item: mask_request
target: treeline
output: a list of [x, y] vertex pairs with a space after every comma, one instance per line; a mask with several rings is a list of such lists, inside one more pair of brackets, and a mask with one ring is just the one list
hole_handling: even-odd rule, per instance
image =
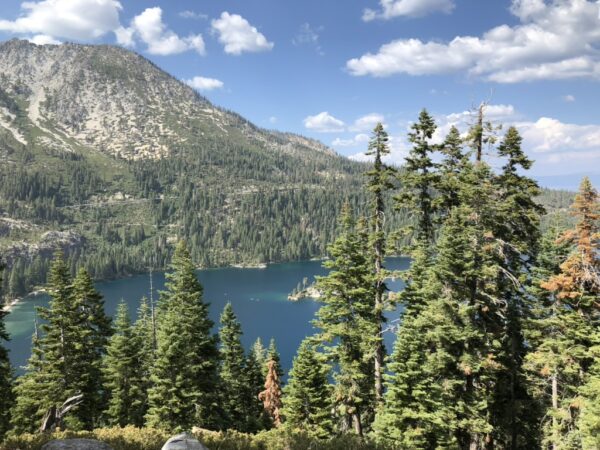
[[[357, 210], [350, 201], [343, 205], [336, 238], [328, 249], [330, 274], [317, 280], [321, 305], [314, 322], [316, 333], [301, 342], [285, 387], [275, 352], [266, 358], [260, 344], [246, 353], [239, 342], [241, 330], [230, 305], [223, 311], [219, 336], [213, 336], [201, 287], [195, 276], [192, 253], [180, 242], [173, 257], [166, 291], [162, 293], [155, 317], [144, 302], [135, 324], [130, 324], [125, 306], [120, 307], [112, 337], [98, 296], [87, 273], [82, 271], [71, 283], [67, 266], [58, 258], [50, 277], [51, 309], [39, 311], [46, 322], [34, 337], [29, 369], [4, 398], [7, 405], [12, 391], [17, 396], [3, 427], [15, 433], [34, 430], [46, 409], [82, 392], [82, 404], [68, 414], [64, 426], [87, 429], [108, 424], [135, 424], [175, 430], [199, 427], [253, 432], [272, 427], [325, 440], [335, 436], [352, 435], [388, 449], [591, 449], [600, 447], [600, 226], [599, 195], [586, 177], [571, 206], [574, 225], [556, 218], [542, 234], [541, 220], [545, 210], [538, 202], [540, 188], [526, 174], [533, 164], [522, 150], [520, 134], [512, 126], [500, 137], [483, 119], [484, 109], [465, 139], [453, 127], [441, 145], [431, 143], [437, 125], [425, 109], [408, 134], [412, 147], [401, 172], [384, 163], [389, 150], [387, 134], [381, 124], [375, 128], [368, 149], [375, 162], [365, 175], [367, 207]], [[392, 253], [410, 254], [413, 263], [407, 272], [397, 274], [384, 268], [385, 256]], [[385, 282], [391, 276], [402, 276], [406, 285], [401, 293], [390, 293]], [[390, 227], [386, 221], [393, 209], [408, 218], [406, 227]], [[385, 310], [403, 308], [400, 325], [386, 323]], [[390, 355], [383, 346], [383, 334], [394, 331], [397, 337]], [[503, 167], [495, 172], [485, 160], [491, 154]]]
[[[274, 340], [266, 350], [259, 339], [249, 352], [245, 352], [240, 340], [242, 331], [230, 303], [223, 310], [218, 336], [212, 333], [213, 324], [208, 315], [208, 304], [203, 300], [202, 287], [195, 276], [195, 266], [185, 243], [181, 240], [174, 254], [165, 291], [161, 293], [156, 309], [145, 299], [141, 300], [136, 321], [132, 323], [125, 303], [120, 304], [113, 323], [104, 311], [104, 303], [89, 274], [83, 268], [73, 279], [61, 254], [57, 254], [52, 265], [47, 288], [51, 298], [49, 307], [37, 309], [42, 322], [36, 325], [32, 341], [32, 353], [24, 374], [14, 381], [5, 350], [1, 347], [2, 376], [0, 428], [1, 435], [34, 432], [38, 430], [46, 413], [53, 407], [59, 408], [66, 400], [80, 397], [75, 408], [53, 426], [75, 430], [90, 430], [103, 426], [149, 426], [172, 430], [190, 429], [194, 426], [217, 430], [233, 429], [249, 433], [270, 428], [280, 423], [279, 408], [266, 409], [262, 403], [271, 404], [274, 395], [280, 399], [280, 381], [283, 374]], [[2, 327], [0, 338], [9, 339]]]

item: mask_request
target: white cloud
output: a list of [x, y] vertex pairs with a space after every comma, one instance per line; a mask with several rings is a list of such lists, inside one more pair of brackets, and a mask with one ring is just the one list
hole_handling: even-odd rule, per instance
[[576, 100], [575, 96], [569, 94], [562, 97], [562, 99], [566, 102], [575, 102]]
[[344, 122], [332, 116], [328, 112], [324, 111], [316, 115], [306, 117], [303, 122], [305, 127], [310, 130], [318, 132], [338, 132], [343, 131], [345, 126]]
[[278, 118], [274, 116], [270, 116], [272, 117], [269, 117], [268, 122], [269, 120], [269, 123], [273, 124], [277, 123], [278, 119]]
[[521, 23], [515, 26], [501, 25], [487, 31], [481, 36], [458, 36], [448, 42], [424, 41], [417, 39], [401, 39], [385, 44], [375, 53], [368, 53], [360, 57], [349, 60], [346, 65], [350, 73], [357, 76], [370, 75], [380, 77], [398, 74], [420, 75], [465, 72], [469, 75], [501, 83], [511, 83], [544, 79], [590, 78], [600, 80], [600, 54], [596, 49], [600, 44], [600, 3], [584, 0], [556, 0], [550, 3], [539, 0], [513, 0], [511, 10]]
[[382, 19], [386, 20], [401, 16], [416, 17], [420, 17], [437, 12], [442, 12], [448, 14], [454, 9], [455, 5], [453, 0], [380, 0], [381, 11], [375, 11], [371, 9], [365, 9], [362, 18], [365, 21], [371, 21], [377, 19]]
[[190, 50], [194, 50], [201, 55], [205, 55], [205, 46], [203, 38], [201, 34], [191, 34], [186, 37], [181, 37], [169, 29], [162, 21], [162, 9], [159, 7], [146, 8], [141, 14], [134, 17], [129, 28], [117, 30], [117, 41], [123, 45], [132, 45], [134, 37], [138, 38], [146, 44], [148, 53], [158, 55], [168, 55], [181, 53]]
[[316, 29], [312, 28], [309, 23], [305, 23], [301, 25], [299, 32], [292, 38], [292, 43], [296, 46], [306, 45], [313, 46], [318, 54], [322, 56], [325, 54], [323, 52], [319, 42], [319, 32], [323, 31], [323, 26]]
[[556, 151], [563, 151], [568, 149], [575, 150], [587, 150], [592, 149], [596, 152], [600, 153], [600, 125], [582, 125], [563, 123], [556, 119], [543, 117], [534, 122], [524, 122], [516, 124], [522, 134], [526, 146], [534, 152], [539, 153], [546, 153]]
[[191, 79], [185, 80], [185, 83], [191, 87], [200, 91], [209, 91], [223, 88], [224, 84], [221, 80], [199, 76], [196, 76]]
[[361, 133], [349, 139], [336, 138], [331, 144], [334, 147], [354, 147], [368, 143], [370, 139], [368, 134]]
[[204, 20], [208, 19], [208, 15], [188, 10], [187, 10], [180, 12], [178, 15], [183, 18], [190, 19], [201, 20], [199, 19]]
[[218, 20], [216, 19], [211, 22], [213, 31], [219, 35], [219, 40], [224, 46], [225, 52], [229, 54], [238, 55], [245, 52], [259, 52], [271, 50], [274, 44], [266, 39], [266, 37], [241, 16], [237, 14], [230, 14], [227, 12], [223, 12]]
[[21, 2], [22, 15], [14, 21], [6, 20], [0, 20], [0, 31], [4, 31], [17, 34], [27, 34], [46, 35], [46, 40], [57, 38], [85, 41], [92, 41], [120, 28], [119, 15], [122, 7], [119, 1], [115, 0], [42, 0]]
[[54, 37], [42, 34], [38, 34], [28, 39], [28, 41], [37, 45], [60, 45], [62, 42], [53, 38]]
[[382, 114], [375, 113], [371, 113], [357, 119], [354, 123], [349, 129], [350, 131], [359, 132], [372, 131], [377, 124], [377, 123], [381, 123], [385, 126], [384, 122], [385, 118]]

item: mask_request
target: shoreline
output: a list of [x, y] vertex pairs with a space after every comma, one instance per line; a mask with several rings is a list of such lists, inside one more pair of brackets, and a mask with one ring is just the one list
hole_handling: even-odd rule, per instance
[[25, 300], [26, 297], [36, 296], [47, 292], [44, 288], [39, 288], [29, 293], [22, 297], [18, 297], [14, 299], [13, 299], [2, 307], [2, 311], [5, 312], [10, 313], [14, 307], [24, 300]]

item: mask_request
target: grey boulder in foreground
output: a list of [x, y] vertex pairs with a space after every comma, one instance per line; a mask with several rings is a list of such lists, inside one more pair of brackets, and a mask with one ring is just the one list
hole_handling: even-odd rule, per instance
[[113, 450], [108, 444], [97, 440], [91, 439], [65, 439], [63, 440], [54, 440], [50, 441], [43, 445], [41, 450]]
[[161, 450], [209, 450], [205, 446], [190, 434], [186, 433], [184, 433], [171, 437], [163, 446]]

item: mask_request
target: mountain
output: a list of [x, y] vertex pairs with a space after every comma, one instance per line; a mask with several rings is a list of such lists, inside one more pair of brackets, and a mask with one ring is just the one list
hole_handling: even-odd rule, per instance
[[53, 247], [60, 246], [68, 253], [73, 268], [85, 266], [98, 278], [114, 277], [165, 266], [174, 240], [187, 238], [195, 258], [201, 265], [248, 264], [309, 258], [322, 255], [334, 232], [337, 213], [346, 197], [357, 206], [362, 203], [360, 189], [365, 165], [343, 158], [319, 142], [301, 136], [262, 129], [236, 114], [213, 105], [205, 98], [140, 55], [116, 46], [70, 44], [39, 46], [19, 39], [0, 43], [0, 247], [10, 268], [4, 291], [15, 297], [42, 282]]

